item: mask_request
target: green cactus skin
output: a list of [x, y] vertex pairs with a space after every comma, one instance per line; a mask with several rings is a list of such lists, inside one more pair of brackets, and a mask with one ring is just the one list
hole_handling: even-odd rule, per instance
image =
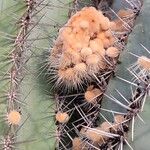
[[[142, 9], [140, 14], [136, 21], [135, 25], [132, 32], [129, 36], [127, 45], [126, 46], [120, 57], [121, 64], [116, 68], [116, 76], [118, 76], [126, 80], [131, 81], [132, 77], [133, 77], [129, 71], [126, 69], [128, 68], [137, 61], [137, 57], [134, 56], [130, 53], [132, 53], [138, 56], [145, 56], [150, 57], [148, 56], [149, 54], [148, 53], [140, 44], [144, 45], [148, 50], [149, 46], [149, 37], [150, 35], [148, 31], [147, 33], [149, 27], [148, 27], [150, 23], [149, 20], [146, 19], [148, 15], [147, 11], [150, 7], [149, 1], [144, 1]], [[128, 136], [128, 140], [130, 144], [134, 150], [142, 150], [140, 149], [148, 150], [149, 143], [147, 139], [148, 139], [149, 135], [149, 121], [148, 117], [149, 113], [149, 96], [147, 96], [147, 97], [143, 112], [140, 112], [139, 115], [141, 116], [145, 123], [144, 123], [138, 118], [135, 119], [134, 137], [134, 141], [132, 141], [131, 134], [132, 134], [131, 125], [130, 126], [130, 130]], [[128, 101], [131, 97], [131, 86], [130, 84], [120, 80], [116, 78], [112, 78], [114, 79], [111, 79], [107, 88], [107, 90], [106, 94], [109, 95], [111, 94], [117, 99], [121, 102], [127, 105], [127, 104], [121, 97], [114, 89], [118, 89]], [[108, 110], [112, 110], [120, 112], [126, 112], [126, 109], [125, 109], [117, 104], [116, 104], [107, 98], [104, 98], [103, 102], [102, 107], [108, 109]], [[107, 117], [108, 120], [113, 120], [112, 118], [112, 114], [110, 113], [103, 112], [103, 115]], [[129, 149], [129, 147], [125, 145], [124, 149]], [[133, 88], [133, 92], [134, 90], [136, 88]]]
[[[19, 77], [23, 77], [22, 81], [19, 85], [19, 93], [20, 95], [19, 100], [25, 102], [20, 105], [22, 120], [21, 124], [16, 135], [15, 147], [26, 150], [35, 149], [54, 149], [55, 145], [55, 127], [53, 118], [54, 112], [53, 108], [47, 107], [54, 103], [50, 101], [51, 99], [48, 92], [45, 93], [44, 85], [38, 82], [39, 70], [38, 66], [42, 55], [44, 50], [45, 51], [51, 46], [59, 28], [63, 25], [68, 17], [68, 12], [71, 8], [71, 1], [68, 0], [64, 2], [62, 1], [51, 1], [45, 0], [43, 1], [36, 1], [35, 6], [33, 12], [29, 12], [32, 17], [28, 28], [29, 33], [27, 37], [24, 41], [25, 48], [26, 52], [24, 56], [27, 60], [24, 66], [23, 65], [24, 73]], [[2, 115], [6, 113], [7, 107], [8, 107], [4, 96], [4, 90], [6, 93], [9, 88], [9, 79], [3, 80], [5, 74], [10, 68], [12, 64], [10, 63], [5, 65], [3, 60], [6, 58], [8, 53], [10, 53], [13, 48], [13, 42], [20, 29], [19, 19], [21, 18], [24, 12], [28, 11], [26, 3], [29, 2], [34, 2], [32, 1], [18, 1], [9, 0], [1, 2], [1, 12], [0, 21], [1, 19], [0, 28], [1, 34], [0, 40], [1, 44], [0, 45], [1, 50], [0, 63], [1, 70], [0, 75], [1, 79], [0, 86], [0, 95], [3, 99], [1, 101], [0, 106]], [[6, 135], [6, 131], [8, 130], [8, 127], [2, 118], [0, 125], [1, 129], [0, 134], [1, 138]], [[4, 147], [3, 146], [3, 140], [0, 146]], [[10, 150], [15, 149], [14, 147]], [[9, 40], [6, 39], [9, 38]]]

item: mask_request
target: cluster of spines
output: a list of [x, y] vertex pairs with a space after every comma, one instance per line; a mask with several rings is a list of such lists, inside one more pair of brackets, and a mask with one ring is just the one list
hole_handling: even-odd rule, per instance
[[[120, 113], [120, 115], [115, 115], [114, 118], [114, 122], [108, 121], [103, 115], [103, 118], [105, 118], [105, 122], [101, 123], [100, 126], [94, 127], [96, 128], [92, 128], [89, 126], [82, 126], [82, 128], [78, 133], [78, 137], [74, 138], [73, 141], [73, 149], [78, 150], [82, 148], [86, 150], [87, 148], [102, 149], [116, 149], [122, 150], [124, 144], [128, 145], [129, 149], [133, 150], [132, 146], [129, 144], [128, 139], [128, 132], [130, 129], [132, 133], [132, 142], [134, 139], [134, 131], [135, 117], [139, 118], [142, 122], [144, 122], [142, 118], [140, 117], [139, 113], [143, 111], [143, 108], [146, 100], [149, 95], [149, 87], [150, 77], [149, 79], [150, 74], [149, 69], [150, 71], [150, 64], [149, 66], [150, 59], [144, 56], [139, 56], [137, 62], [131, 65], [128, 70], [130, 71], [131, 75], [133, 78], [133, 82], [131, 82], [131, 85], [136, 87], [134, 91], [132, 91], [132, 95], [130, 99], [126, 99], [119, 91], [120, 96], [124, 98], [124, 99], [127, 103], [127, 105], [126, 105], [122, 103], [118, 103], [116, 99], [112, 97], [108, 98], [111, 99], [121, 106], [122, 107], [126, 109], [126, 113], [116, 112], [113, 113]], [[143, 45], [141, 46], [149, 52], [148, 48], [147, 50]], [[129, 83], [130, 82], [126, 80], [122, 80], [127, 82]], [[112, 113], [111, 109], [109, 113]], [[130, 123], [131, 125], [131, 130], [130, 128]]]
[[[114, 118], [114, 123], [106, 121], [101, 124], [102, 125], [95, 127], [97, 128], [93, 128], [86, 126], [84, 126], [79, 133], [79, 137], [74, 138], [73, 141], [73, 149], [77, 150], [82, 149], [80, 148], [86, 149], [90, 147], [96, 149], [112, 149], [116, 148], [119, 144], [117, 143], [121, 142], [121, 137], [126, 139], [126, 138], [128, 130], [128, 125], [127, 127], [126, 121], [123, 115], [116, 115]], [[125, 139], [122, 139], [123, 140]], [[123, 143], [122, 144], [123, 146]]]
[[[73, 15], [66, 25], [60, 30], [59, 35], [48, 59], [50, 63], [49, 68], [49, 73], [53, 78], [52, 82], [54, 82], [54, 90], [56, 94], [56, 102], [58, 105], [58, 111], [56, 111], [56, 119], [58, 130], [61, 129], [61, 133], [59, 138], [58, 149], [67, 149], [71, 147], [74, 142], [73, 141], [75, 136], [79, 136], [78, 134], [83, 126], [90, 128], [94, 128], [97, 124], [99, 113], [101, 109], [101, 101], [105, 91], [110, 78], [114, 74], [114, 70], [118, 60], [121, 51], [124, 47], [127, 41], [127, 38], [133, 27], [135, 19], [139, 12], [141, 7], [141, 3], [137, 7], [132, 3], [131, 7], [134, 7], [131, 9], [121, 10], [116, 14], [111, 8], [111, 10], [117, 17], [117, 19], [110, 21], [111, 18], [104, 17], [102, 12], [98, 12], [95, 8], [91, 7], [87, 7]], [[88, 10], [89, 8], [90, 16], [93, 21], [92, 10], [95, 14], [97, 18], [101, 16], [102, 23], [100, 23], [101, 29], [96, 26], [90, 29], [95, 31], [89, 32], [90, 34], [89, 39], [83, 38], [85, 32], [84, 31], [91, 27], [89, 23], [90, 19], [88, 21], [82, 16], [82, 12], [86, 12], [85, 14], [89, 15]], [[94, 57], [89, 58], [89, 62], [94, 64], [93, 66], [87, 69], [88, 63], [88, 59], [83, 60], [89, 55], [93, 55], [94, 50], [96, 50], [100, 53], [99, 57]], [[76, 38], [75, 34], [79, 34], [80, 29], [82, 32], [81, 37]], [[98, 38], [97, 34], [100, 34], [100, 40], [96, 43], [94, 40]], [[113, 40], [111, 45], [109, 40], [110, 36]], [[89, 46], [86, 46], [86, 41], [90, 42]], [[89, 149], [90, 148], [92, 143], [91, 143], [87, 145]], [[76, 22], [80, 23], [76, 27]], [[100, 62], [96, 60], [102, 58]], [[73, 36], [74, 29], [76, 32]], [[98, 63], [98, 67], [94, 68]], [[95, 19], [94, 23], [97, 23]]]

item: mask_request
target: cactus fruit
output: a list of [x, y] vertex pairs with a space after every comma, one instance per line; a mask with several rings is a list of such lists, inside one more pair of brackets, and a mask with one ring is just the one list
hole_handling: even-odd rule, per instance
[[[60, 29], [58, 37], [50, 53], [49, 62], [49, 74], [51, 77], [54, 76], [51, 81], [54, 85], [54, 92], [57, 96], [56, 100], [60, 102], [63, 96], [64, 106], [60, 105], [62, 108], [66, 105], [68, 106], [65, 111], [73, 110], [72, 114], [69, 121], [64, 125], [63, 123], [64, 128], [69, 129], [63, 133], [69, 137], [65, 139], [60, 136], [60, 140], [59, 144], [58, 149], [65, 148], [70, 148], [71, 144], [67, 145], [68, 141], [74, 144], [74, 140], [71, 139], [75, 138], [79, 142], [81, 140], [85, 147], [97, 149], [103, 147], [104, 143], [108, 149], [108, 145], [112, 146], [116, 148], [120, 139], [124, 132], [128, 132], [128, 123], [122, 124], [122, 121], [130, 120], [128, 115], [126, 116], [116, 116], [117, 120], [110, 131], [110, 133], [105, 133], [109, 138], [107, 138], [106, 142], [100, 142], [103, 138], [101, 134], [97, 134], [98, 131], [97, 126], [97, 121], [99, 113], [101, 108], [101, 102], [107, 86], [109, 80], [112, 75], [117, 64], [118, 58], [127, 41], [128, 34], [132, 31], [134, 23], [136, 17], [139, 12], [141, 6], [135, 11], [134, 9], [120, 10], [116, 15], [119, 18], [113, 19], [104, 16], [102, 12], [97, 10], [93, 7], [85, 7], [79, 11], [74, 14], [68, 21], [63, 28]], [[132, 110], [127, 106], [123, 105], [122, 103], [118, 101], [119, 104], [123, 106], [127, 109]], [[82, 136], [88, 139], [82, 141]], [[83, 134], [83, 132], [83, 125], [86, 131]], [[61, 125], [58, 122], [58, 130]], [[122, 129], [122, 125], [126, 127], [125, 129]], [[126, 134], [122, 137], [126, 139]], [[114, 140], [109, 140], [115, 136]], [[125, 119], [118, 120], [123, 117]], [[119, 126], [117, 122], [121, 123]], [[124, 145], [121, 143], [121, 147]], [[80, 140], [77, 138], [80, 137]]]

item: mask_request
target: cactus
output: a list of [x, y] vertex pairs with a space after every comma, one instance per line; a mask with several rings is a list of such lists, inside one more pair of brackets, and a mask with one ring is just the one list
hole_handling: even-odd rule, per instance
[[[49, 113], [49, 119], [47, 116], [48, 112], [54, 110], [46, 107], [52, 105], [52, 102], [46, 101], [50, 99], [46, 90], [42, 89], [43, 85], [38, 82], [39, 70], [38, 65], [40, 64], [38, 60], [41, 59], [41, 56], [46, 49], [49, 49], [49, 46], [52, 42], [52, 37], [56, 35], [57, 28], [67, 19], [68, 12], [71, 7], [69, 1], [63, 2], [55, 1], [51, 2], [47, 1], [35, 1], [31, 0], [23, 1], [16, 1], [16, 2], [9, 0], [1, 2], [1, 21], [0, 25], [1, 35], [0, 41], [1, 41], [1, 90], [0, 94], [1, 96], [1, 105], [0, 103], [1, 111], [1, 149], [38, 149], [47, 148], [54, 149], [55, 145], [55, 127], [53, 121], [52, 115], [54, 114]], [[62, 12], [59, 18], [55, 18], [54, 14], [58, 15], [60, 11]], [[38, 107], [41, 102], [42, 107]], [[10, 90], [11, 94], [9, 96], [8, 93]], [[44, 46], [41, 46], [42, 42]], [[49, 131], [49, 129], [52, 125], [52, 127]], [[55, 22], [52, 21], [54, 18]], [[16, 95], [13, 96], [14, 92]], [[49, 138], [51, 139], [49, 143]], [[50, 9], [53, 8], [53, 11]]]
[[[144, 141], [145, 145], [139, 144], [147, 135], [142, 136], [141, 133], [146, 132], [150, 125], [143, 125], [140, 129], [135, 122], [139, 119], [148, 122], [147, 113], [143, 120], [140, 116], [143, 115], [148, 108], [148, 88], [149, 78], [148, 39], [149, 35], [148, 31], [149, 20], [147, 19], [149, 4], [148, 0], [144, 0], [143, 7], [141, 1], [135, 0], [131, 2], [126, 0], [123, 5], [129, 9], [125, 10], [121, 8], [120, 1], [116, 0], [112, 1], [106, 0], [102, 1], [98, 0], [66, 1], [52, 1], [44, 0], [38, 1], [28, 0], [15, 2], [11, 0], [1, 1], [1, 21], [0, 26], [1, 36], [0, 40], [1, 50], [0, 62], [1, 72], [0, 93], [1, 99], [0, 108], [1, 120], [0, 127], [1, 143], [0, 147], [5, 150], [20, 149], [71, 149], [106, 149], [110, 148], [115, 149], [146, 149], [145, 146], [148, 142]], [[133, 71], [141, 76], [141, 70], [145, 71], [142, 77], [137, 77]], [[140, 68], [136, 71], [135, 63]], [[143, 69], [146, 63], [146, 70]], [[145, 22], [141, 25], [142, 20]], [[140, 11], [142, 5], [142, 10]]]
[[[144, 2], [144, 5], [142, 9], [142, 12], [136, 23], [135, 27], [129, 38], [128, 42], [127, 47], [128, 52], [131, 52], [140, 56], [144, 55], [146, 56], [149, 54], [142, 48], [144, 47], [139, 44], [141, 43], [148, 46], [147, 38], [149, 35], [148, 33], [143, 32], [147, 25], [141, 24], [141, 20], [143, 20], [146, 13], [146, 6], [148, 6], [148, 2]], [[132, 76], [130, 72], [126, 70], [132, 64], [137, 61], [137, 58], [134, 56], [128, 53], [124, 52], [125, 53], [122, 53], [121, 61], [123, 62], [119, 67], [117, 71], [117, 75], [120, 76], [124, 79], [126, 79], [130, 80], [130, 76]], [[135, 126], [134, 136], [135, 134], [134, 143], [130, 142], [133, 149], [148, 149], [144, 146], [147, 144], [146, 140], [143, 141], [144, 144], [141, 144], [141, 142], [139, 142], [140, 137], [142, 137], [142, 132], [143, 134], [145, 130], [148, 125], [142, 125], [142, 129], [138, 127], [140, 126], [139, 121], [135, 120], [139, 123], [135, 123], [136, 128]], [[114, 89], [116, 87], [121, 91], [122, 91], [123, 96], [130, 100], [131, 96], [131, 89], [128, 87], [131, 87], [127, 84], [123, 84], [118, 80], [116, 79], [109, 83], [110, 87], [108, 87], [108, 93], [112, 92]], [[145, 111], [139, 114], [143, 116], [144, 120], [145, 122], [145, 117], [147, 113], [148, 115], [148, 110], [145, 109]], [[122, 107], [118, 110], [117, 108], [113, 107], [112, 103], [108, 105], [107, 106], [107, 107], [113, 109], [117, 109], [118, 111], [122, 111]], [[113, 92], [113, 96], [118, 99], [120, 99], [120, 95], [116, 94], [118, 92], [114, 93]], [[144, 34], [144, 36], [138, 37], [136, 36], [137, 34], [138, 33]], [[148, 107], [148, 103], [147, 102], [145, 107]], [[149, 122], [147, 121], [146, 121], [147, 123]], [[126, 89], [125, 91], [123, 90]], [[148, 97], [147, 99], [149, 99]], [[145, 137], [144, 139], [146, 139]], [[125, 69], [122, 69], [123, 68]], [[115, 87], [114, 86], [115, 84]], [[123, 86], [120, 86], [121, 85]]]

